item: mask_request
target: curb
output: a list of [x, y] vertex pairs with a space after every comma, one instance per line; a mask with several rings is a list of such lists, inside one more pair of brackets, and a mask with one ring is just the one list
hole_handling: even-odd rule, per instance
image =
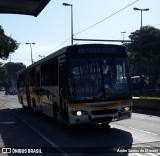
[[160, 100], [154, 100], [138, 99], [132, 99], [133, 103], [133, 112], [142, 113], [143, 115], [143, 113], [151, 115], [156, 115], [160, 116]]

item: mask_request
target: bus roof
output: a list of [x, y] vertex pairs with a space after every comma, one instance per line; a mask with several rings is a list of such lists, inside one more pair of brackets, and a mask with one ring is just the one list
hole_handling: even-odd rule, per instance
[[31, 68], [40, 64], [46, 61], [51, 59], [52, 58], [59, 56], [66, 52], [66, 49], [70, 46], [67, 46], [59, 50], [57, 50], [57, 51], [53, 53], [38, 61], [34, 63], [27, 67], [27, 68]]
[[18, 75], [22, 73], [27, 69], [25, 68], [24, 68], [20, 70], [15, 74]]
[[92, 47], [90, 46], [96, 47], [100, 47], [104, 46], [113, 47], [111, 46], [116, 47], [123, 47], [123, 48], [125, 47], [121, 45], [109, 44], [78, 44], [80, 45], [76, 45], [70, 46], [72, 45], [64, 47], [51, 54], [40, 60], [34, 63], [27, 67], [27, 68], [31, 68], [40, 64], [55, 57], [57, 57], [67, 52], [68, 49], [72, 48], [87, 47]]

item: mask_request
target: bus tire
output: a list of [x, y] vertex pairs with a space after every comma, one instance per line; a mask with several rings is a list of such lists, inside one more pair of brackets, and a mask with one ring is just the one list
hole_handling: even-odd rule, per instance
[[100, 126], [102, 129], [110, 129], [110, 125], [109, 124], [110, 122], [106, 123], [101, 123]]
[[25, 109], [26, 107], [25, 108], [23, 100], [22, 95], [20, 99], [21, 99], [22, 108]]
[[60, 110], [57, 104], [55, 103], [53, 106], [54, 119], [57, 125], [60, 126], [62, 125], [61, 114], [60, 115]]
[[32, 99], [32, 109], [34, 114], [37, 114], [37, 109], [35, 101], [35, 99]]

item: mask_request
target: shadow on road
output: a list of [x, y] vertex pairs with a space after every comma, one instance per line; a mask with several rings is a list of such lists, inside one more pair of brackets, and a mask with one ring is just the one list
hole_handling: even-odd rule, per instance
[[[127, 150], [132, 148], [132, 146], [133, 140], [132, 135], [130, 132], [124, 131], [120, 129], [104, 127], [100, 127], [99, 125], [75, 125], [77, 126], [66, 127], [65, 130], [67, 134], [72, 136], [76, 140], [78, 140], [79, 147], [81, 148], [84, 153], [104, 153], [106, 152], [117, 153], [118, 150]], [[128, 153], [123, 153], [123, 155], [128, 155]]]
[[[13, 111], [22, 112], [24, 112], [24, 110], [20, 109], [12, 109], [12, 110], [5, 108], [0, 108], [0, 156], [2, 152], [2, 148], [8, 148], [8, 150], [17, 148], [18, 149], [34, 148], [47, 147], [51, 147], [51, 145], [43, 140], [39, 135], [34, 132], [31, 128], [26, 125], [15, 115]], [[9, 153], [11, 154], [6, 154], [10, 156], [15, 155], [15, 156], [20, 154], [15, 153], [17, 154]], [[31, 155], [29, 154], [24, 154], [27, 155]], [[7, 151], [5, 150], [4, 150], [5, 152]], [[17, 152], [16, 149], [15, 151]]]
[[[52, 141], [67, 153], [80, 153], [86, 155], [90, 155], [97, 154], [95, 155], [104, 154], [110, 155], [114, 154], [118, 155], [122, 155], [121, 153], [117, 153], [117, 150], [124, 150], [132, 147], [133, 140], [131, 132], [121, 130], [121, 129], [101, 127], [97, 125], [87, 125], [67, 126], [63, 126], [63, 128], [58, 127], [53, 121], [54, 120], [43, 115], [36, 116], [30, 111], [19, 108], [20, 109], [11, 109], [13, 110], [5, 109], [0, 109], [0, 130], [1, 138], [0, 142], [2, 147], [51, 147], [50, 143], [45, 142], [44, 139], [19, 119], [15, 114], [17, 114], [20, 116], [37, 130], [41, 133], [47, 138]], [[126, 152], [122, 154], [126, 156], [129, 154]]]

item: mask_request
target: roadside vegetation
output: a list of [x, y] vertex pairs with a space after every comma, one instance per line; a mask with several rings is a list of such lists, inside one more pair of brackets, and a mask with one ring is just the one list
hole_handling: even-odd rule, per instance
[[140, 91], [134, 92], [133, 91], [133, 96], [138, 97], [140, 97], [140, 99], [153, 100], [160, 100], [160, 90], [156, 91], [155, 90], [149, 91], [144, 91], [146, 90], [139, 92]]

